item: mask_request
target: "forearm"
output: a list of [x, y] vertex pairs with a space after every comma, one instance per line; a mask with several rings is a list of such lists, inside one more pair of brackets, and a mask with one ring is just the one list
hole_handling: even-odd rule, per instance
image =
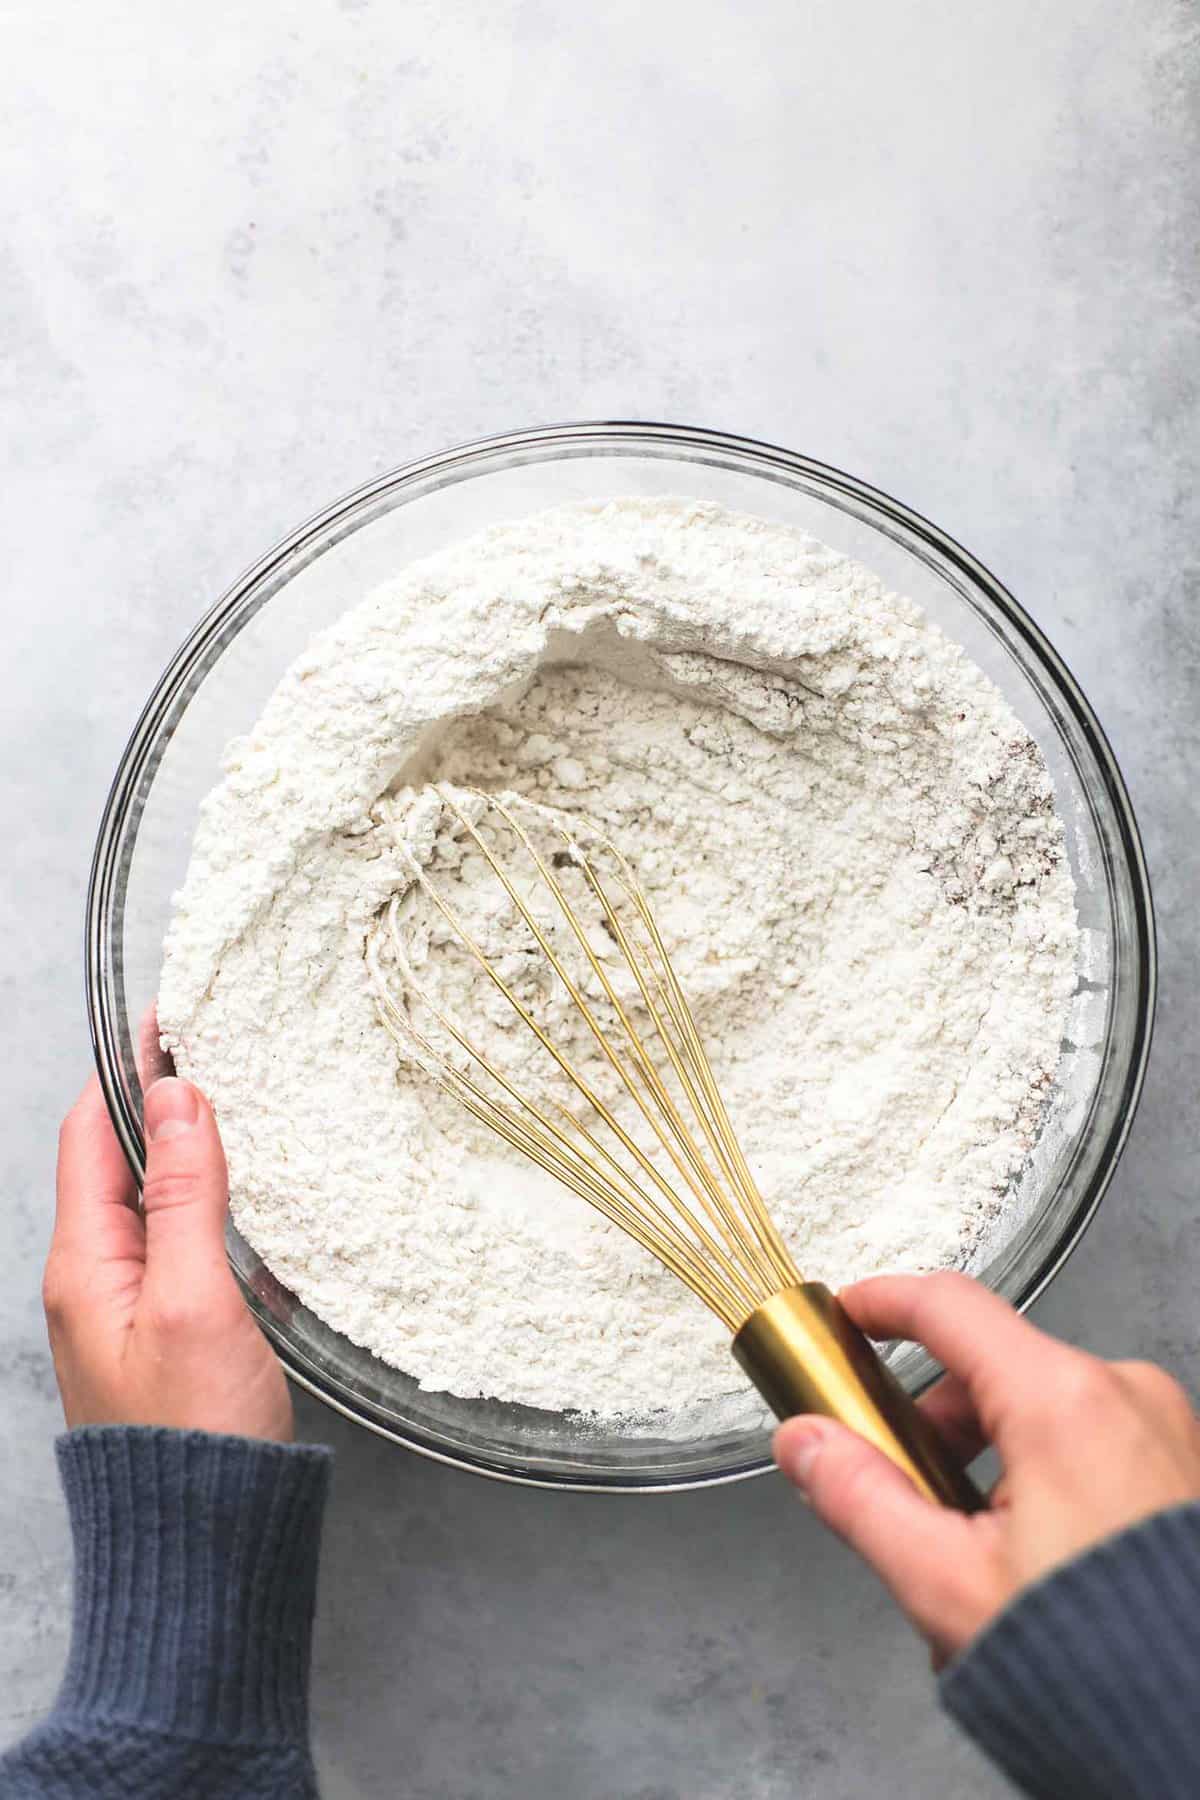
[[956, 1659], [940, 1680], [943, 1703], [960, 1724], [1025, 1791], [1039, 1800], [1192, 1800], [1200, 1791], [1200, 1502], [1169, 1509], [1107, 1541], [1026, 1590]]
[[308, 1743], [307, 1683], [319, 1536], [330, 1458], [316, 1447], [152, 1429], [107, 1427], [76, 1431], [59, 1440], [59, 1458], [75, 1544], [75, 1592], [71, 1650], [61, 1692], [48, 1720], [0, 1761], [0, 1789], [6, 1796], [143, 1800], [239, 1794], [298, 1797], [316, 1794]]

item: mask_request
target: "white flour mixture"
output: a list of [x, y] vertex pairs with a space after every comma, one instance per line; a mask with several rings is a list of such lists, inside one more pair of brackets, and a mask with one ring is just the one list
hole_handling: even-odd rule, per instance
[[519, 793], [598, 819], [628, 854], [649, 893], [761, 1189], [806, 1274], [837, 1284], [873, 1270], [964, 1264], [1029, 1153], [1059, 1057], [1078, 948], [1073, 886], [1043, 758], [993, 685], [914, 605], [806, 535], [705, 504], [631, 500], [566, 508], [503, 526], [409, 568], [322, 633], [283, 679], [252, 733], [229, 746], [223, 780], [205, 803], [166, 949], [159, 1008], [164, 1044], [215, 1102], [228, 1150], [235, 1221], [277, 1275], [328, 1323], [431, 1388], [616, 1416], [685, 1408], [742, 1387], [721, 1328], [691, 1294], [582, 1202], [490, 1138], [402, 1061], [378, 1018], [363, 951], [378, 912], [409, 879], [384, 814], [430, 778]]

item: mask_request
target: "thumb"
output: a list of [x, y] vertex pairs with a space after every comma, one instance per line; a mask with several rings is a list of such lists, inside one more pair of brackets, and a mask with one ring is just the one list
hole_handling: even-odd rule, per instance
[[224, 1230], [228, 1204], [227, 1168], [215, 1118], [200, 1091], [182, 1079], [167, 1077], [154, 1082], [145, 1095], [144, 1111], [147, 1141], [147, 1162], [143, 1194], [146, 1234], [146, 1285], [163, 1291], [172, 1288], [177, 1299], [212, 1278], [223, 1279], [226, 1273]]
[[871, 1566], [909, 1616], [925, 1631], [936, 1625], [937, 1598], [948, 1559], [953, 1561], [966, 1546], [967, 1519], [925, 1499], [889, 1459], [848, 1428], [821, 1416], [805, 1416], [786, 1421], [775, 1434], [774, 1449], [779, 1468], [803, 1493], [819, 1517]]

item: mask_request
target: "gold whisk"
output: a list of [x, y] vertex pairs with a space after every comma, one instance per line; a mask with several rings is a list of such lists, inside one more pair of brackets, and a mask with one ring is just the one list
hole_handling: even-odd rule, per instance
[[[494, 879], [491, 911], [472, 927], [398, 831], [396, 842], [412, 880], [381, 912], [365, 953], [381, 1018], [402, 1052], [481, 1123], [559, 1180], [648, 1250], [704, 1302], [731, 1333], [733, 1355], [779, 1418], [812, 1411], [839, 1419], [886, 1453], [927, 1496], [967, 1511], [979, 1508], [982, 1496], [953, 1464], [918, 1409], [824, 1284], [805, 1282], [763, 1201], [730, 1120], [696, 1025], [648, 901], [623, 853], [589, 821], [560, 815], [529, 801], [440, 785], [422, 796], [429, 839], [448, 820], [453, 855], [474, 854]], [[489, 993], [528, 1028], [559, 1091], [534, 1094], [474, 1039], [417, 970], [431, 936], [458, 953], [461, 998], [476, 1011]], [[556, 1008], [599, 1052], [584, 1073], [549, 1017]], [[591, 905], [588, 919], [567, 893], [568, 876]], [[538, 834], [559, 846], [553, 853], [539, 847]], [[528, 889], [508, 864], [523, 864]], [[496, 951], [480, 940], [498, 934]]]

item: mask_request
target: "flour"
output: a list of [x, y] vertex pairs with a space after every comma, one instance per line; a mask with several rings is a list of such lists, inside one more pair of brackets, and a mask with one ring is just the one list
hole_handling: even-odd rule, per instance
[[[364, 953], [382, 910], [412, 877], [398, 846], [428, 780], [517, 793], [601, 824], [627, 853], [649, 895], [759, 1185], [804, 1272], [836, 1284], [878, 1269], [967, 1265], [1033, 1147], [1055, 1073], [1077, 966], [1074, 891], [1044, 760], [995, 687], [912, 603], [887, 592], [874, 575], [798, 532], [705, 504], [633, 500], [563, 509], [496, 528], [406, 570], [320, 635], [284, 678], [253, 732], [228, 748], [223, 781], [205, 803], [167, 946], [158, 1006], [165, 1047], [214, 1100], [227, 1146], [235, 1222], [276, 1274], [328, 1323], [430, 1388], [626, 1418], [688, 1408], [743, 1388], [718, 1322], [649, 1256], [562, 1187], [488, 1136], [401, 1057], [379, 1018]], [[442, 868], [467, 895], [486, 873], [459, 849]], [[510, 1030], [480, 1002], [481, 1030]]]

